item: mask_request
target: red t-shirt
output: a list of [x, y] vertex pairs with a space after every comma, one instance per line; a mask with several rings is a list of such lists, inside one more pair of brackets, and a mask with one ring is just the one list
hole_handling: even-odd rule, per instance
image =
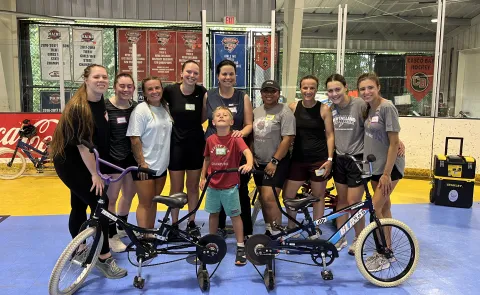
[[[244, 138], [231, 137], [231, 134], [224, 136], [218, 136], [216, 133], [207, 138], [204, 156], [210, 157], [210, 164], [208, 168], [208, 174], [210, 174], [214, 171], [238, 167], [244, 151], [248, 148], [243, 139]], [[239, 173], [230, 172], [228, 173], [223, 173], [217, 174], [210, 180], [209, 187], [217, 189], [225, 189], [233, 187], [238, 184], [240, 181]]]

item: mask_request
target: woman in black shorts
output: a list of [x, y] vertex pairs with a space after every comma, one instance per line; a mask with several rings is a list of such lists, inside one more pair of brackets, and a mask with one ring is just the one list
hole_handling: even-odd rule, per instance
[[[196, 84], [200, 74], [200, 68], [197, 62], [189, 60], [182, 65], [181, 82], [166, 86], [164, 90], [163, 98], [168, 102], [171, 115], [175, 123], [172, 130], [171, 139], [169, 170], [171, 187], [170, 191], [170, 195], [183, 191], [186, 183], [188, 199], [188, 207], [189, 211], [193, 210], [197, 205], [199, 198], [199, 181], [204, 158], [203, 155], [205, 144], [202, 122], [203, 104], [203, 98], [206, 92], [204, 87]], [[200, 236], [200, 232], [199, 228], [195, 223], [195, 213], [188, 218], [187, 231], [193, 234]], [[179, 218], [179, 208], [172, 210], [172, 222], [177, 222]]]
[[[115, 77], [114, 84], [115, 95], [106, 101], [106, 108], [108, 115], [110, 134], [110, 161], [118, 167], [125, 168], [132, 166], [138, 166], [131, 151], [131, 145], [130, 140], [126, 135], [130, 116], [137, 103], [132, 99], [135, 88], [135, 84], [131, 75], [127, 73], [120, 73]], [[111, 183], [106, 194], [109, 196], [109, 211], [114, 212], [122, 219], [127, 222], [132, 200], [136, 193], [136, 189], [130, 172], [122, 178], [121, 181]], [[109, 243], [113, 252], [124, 252], [127, 246], [119, 239], [127, 235], [122, 228], [116, 226], [114, 222], [110, 222], [109, 229]], [[111, 175], [115, 178], [120, 176], [119, 171], [112, 169]], [[118, 210], [116, 210], [116, 203], [121, 189], [122, 195], [118, 203]]]
[[[294, 142], [290, 170], [284, 193], [286, 199], [295, 197], [299, 188], [302, 186], [305, 181], [310, 180], [311, 187], [313, 196], [320, 198], [319, 202], [314, 203], [313, 208], [313, 219], [321, 218], [324, 214], [324, 208], [325, 204], [324, 199], [326, 183], [332, 169], [332, 165], [334, 150], [334, 135], [331, 109], [327, 105], [315, 100], [315, 96], [318, 89], [318, 79], [314, 76], [309, 75], [304, 77], [300, 81], [300, 89], [302, 97], [301, 101], [290, 103], [289, 107], [294, 113], [296, 124], [296, 134]], [[297, 212], [293, 210], [288, 210], [289, 214], [295, 218]], [[289, 227], [293, 227], [296, 225], [289, 219]], [[311, 238], [319, 238], [319, 232]]]

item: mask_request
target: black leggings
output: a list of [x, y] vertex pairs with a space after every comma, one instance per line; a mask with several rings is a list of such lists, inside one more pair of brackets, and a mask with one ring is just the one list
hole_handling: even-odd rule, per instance
[[[100, 197], [95, 195], [95, 191], [89, 192], [92, 185], [91, 175], [83, 164], [82, 167], [71, 168], [70, 165], [54, 162], [55, 169], [59, 177], [70, 190], [71, 200], [71, 210], [69, 218], [69, 230], [72, 238], [76, 237], [79, 233], [80, 227], [87, 219], [86, 209], [90, 206], [91, 214], [93, 214], [97, 205], [97, 202]], [[110, 250], [108, 239], [109, 220], [105, 218], [100, 219], [104, 239], [100, 254], [107, 254]], [[105, 208], [108, 208], [108, 199]]]
[[[253, 231], [253, 227], [251, 217], [251, 208], [249, 195], [248, 188], [248, 183], [250, 179], [250, 174], [240, 174], [239, 196], [240, 200], [241, 210], [241, 218], [243, 223], [244, 235], [252, 235]], [[219, 228], [224, 229], [226, 225], [226, 215], [224, 211], [223, 206], [220, 213], [219, 222]]]

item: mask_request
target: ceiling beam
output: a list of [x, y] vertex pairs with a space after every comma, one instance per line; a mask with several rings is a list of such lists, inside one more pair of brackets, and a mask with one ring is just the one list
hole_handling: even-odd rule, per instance
[[[346, 40], [364, 40], [387, 41], [418, 41], [435, 42], [436, 34], [424, 34], [420, 35], [408, 34], [397, 34], [390, 36], [390, 34], [374, 33], [351, 34], [347, 33]], [[336, 31], [334, 34], [324, 33], [319, 33], [304, 32], [302, 35], [302, 39], [337, 39]]]
[[[416, 24], [423, 25], [434, 24], [430, 21], [433, 17], [417, 17], [409, 16], [399, 17], [390, 15], [372, 16], [358, 15], [354, 15], [348, 14], [348, 22], [363, 23], [379, 23], [402, 24], [406, 24], [412, 22]], [[304, 13], [303, 18], [303, 22], [329, 22], [336, 23], [338, 20], [338, 16], [335, 14], [311, 13]], [[453, 18], [447, 17], [445, 23], [446, 26], [471, 26], [471, 19]], [[279, 22], [284, 20], [284, 12], [277, 12], [276, 17]]]

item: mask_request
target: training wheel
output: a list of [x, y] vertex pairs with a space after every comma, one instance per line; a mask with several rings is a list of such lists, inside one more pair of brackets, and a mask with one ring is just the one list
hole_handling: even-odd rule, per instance
[[145, 279], [137, 276], [135, 276], [133, 284], [135, 288], [142, 289], [144, 288], [145, 283]]
[[197, 278], [199, 286], [202, 291], [206, 291], [209, 289], [210, 285], [210, 280], [209, 276], [208, 271], [204, 270], [198, 271]]
[[268, 290], [270, 291], [274, 289], [275, 287], [275, 274], [274, 276], [273, 270], [269, 270], [267, 267], [264, 272], [264, 282], [267, 289]]

